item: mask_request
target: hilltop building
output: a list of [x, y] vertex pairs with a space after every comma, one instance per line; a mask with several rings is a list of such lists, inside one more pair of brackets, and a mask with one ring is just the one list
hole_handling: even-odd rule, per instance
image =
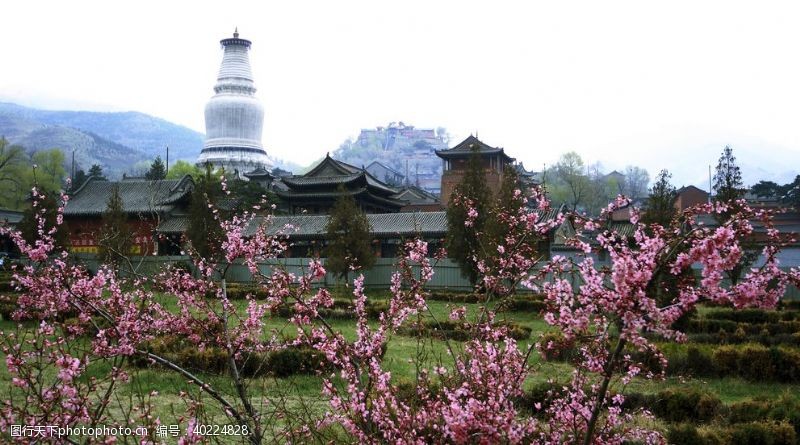
[[391, 186], [399, 186], [403, 184], [406, 179], [404, 175], [389, 167], [377, 161], [374, 161], [366, 167], [366, 171], [376, 178]]
[[261, 168], [271, 169], [272, 163], [261, 143], [264, 112], [262, 104], [255, 96], [256, 91], [248, 54], [251, 45], [251, 41], [240, 38], [238, 32], [234, 32], [233, 37], [221, 40], [224, 53], [214, 90], [215, 94], [208, 102], [205, 109], [206, 141], [197, 162], [199, 166], [210, 163], [217, 167], [223, 167], [226, 171], [235, 172], [241, 177], [244, 173]]
[[502, 148], [491, 147], [470, 134], [468, 138], [452, 148], [444, 150], [436, 150], [436, 155], [443, 159], [443, 172], [441, 180], [441, 201], [446, 204], [449, 200], [456, 186], [461, 183], [468, 168], [468, 162], [473, 153], [477, 153], [481, 160], [487, 186], [494, 193], [498, 193], [503, 179], [505, 167], [513, 163], [514, 159], [507, 155]]

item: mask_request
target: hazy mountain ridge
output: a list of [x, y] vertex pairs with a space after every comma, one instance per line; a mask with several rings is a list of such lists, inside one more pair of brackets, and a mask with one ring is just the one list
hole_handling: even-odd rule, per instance
[[178, 159], [195, 160], [203, 146], [204, 135], [188, 128], [143, 113], [130, 111], [126, 112], [59, 111], [45, 110], [26, 107], [10, 103], [0, 103], [0, 114], [8, 114], [21, 117], [44, 124], [73, 128], [82, 131], [89, 132], [114, 143], [129, 147], [145, 154], [150, 160], [157, 155], [165, 156], [166, 147], [170, 146], [170, 159]]
[[[125, 173], [131, 173], [135, 165], [144, 161], [150, 161], [157, 156], [166, 157], [166, 149], [168, 145], [170, 164], [179, 159], [194, 162], [202, 149], [205, 136], [201, 133], [171, 122], [139, 112], [55, 111], [23, 106], [8, 102], [0, 102], [0, 134], [13, 143], [21, 145], [31, 152], [45, 149], [58, 148], [64, 151], [68, 165], [71, 161], [71, 152], [75, 150], [77, 167], [86, 170], [93, 164], [100, 164], [111, 177], [118, 177]], [[292, 172], [300, 167], [296, 163], [273, 158], [275, 165]]]

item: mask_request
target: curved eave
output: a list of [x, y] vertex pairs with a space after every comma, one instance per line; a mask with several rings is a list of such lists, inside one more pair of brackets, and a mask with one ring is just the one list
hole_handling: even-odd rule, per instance
[[[443, 159], [467, 159], [473, 155], [473, 151], [454, 150], [435, 150], [436, 155]], [[504, 152], [504, 149], [495, 149], [491, 150], [483, 150], [477, 151], [477, 154], [481, 156], [488, 155], [494, 155], [499, 154], [508, 162], [514, 162], [516, 159], [509, 156]]]

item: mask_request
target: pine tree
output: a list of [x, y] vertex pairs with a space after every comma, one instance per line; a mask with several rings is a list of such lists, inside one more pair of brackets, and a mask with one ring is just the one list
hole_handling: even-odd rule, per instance
[[677, 190], [670, 182], [671, 174], [668, 170], [664, 169], [658, 173], [655, 183], [650, 191], [646, 210], [642, 217], [642, 221], [647, 224], [657, 223], [663, 227], [668, 227], [670, 223], [677, 211], [675, 207], [675, 200], [677, 196]]
[[70, 191], [74, 191], [83, 185], [89, 177], [81, 168], [75, 173], [75, 177], [72, 180], [70, 187]]
[[730, 146], [726, 146], [723, 151], [719, 159], [713, 179], [713, 187], [716, 201], [725, 202], [732, 202], [744, 196], [745, 190], [743, 183], [740, 169], [736, 162], [736, 158], [732, 155], [732, 150]]
[[100, 260], [117, 268], [121, 262], [130, 252], [132, 245], [132, 233], [128, 225], [126, 213], [124, 211], [123, 201], [119, 193], [119, 185], [115, 183], [112, 187], [112, 193], [108, 200], [106, 209], [102, 216], [103, 224], [100, 234], [99, 247]]
[[160, 156], [157, 156], [151, 165], [150, 170], [145, 174], [145, 178], [151, 180], [161, 180], [166, 178], [166, 169], [165, 165]]
[[521, 186], [516, 169], [513, 166], [509, 165], [505, 167], [500, 189], [496, 199], [493, 204], [493, 210], [490, 216], [486, 221], [486, 230], [485, 228], [487, 242], [490, 247], [499, 244], [509, 235], [510, 226], [497, 218], [501, 215], [516, 215], [525, 204], [522, 193], [518, 194], [516, 192]]
[[210, 163], [206, 168], [206, 173], [204, 177], [199, 178], [191, 194], [189, 208], [189, 225], [186, 232], [187, 239], [196, 253], [202, 258], [211, 259], [219, 254], [223, 233], [222, 229], [214, 217], [212, 206], [216, 203], [220, 190], [219, 184], [213, 178]]
[[[732, 214], [736, 213], [739, 209], [736, 201], [744, 196], [746, 190], [743, 184], [740, 169], [730, 147], [726, 146], [721, 155], [713, 179], [713, 188], [716, 201], [727, 203], [730, 207], [729, 211], [716, 215], [717, 223], [724, 224], [729, 220]], [[738, 264], [733, 268], [725, 273], [734, 285], [738, 282], [744, 272], [759, 256], [759, 249], [754, 240], [746, 240], [741, 243], [743, 254]]]
[[[41, 238], [38, 232], [38, 223], [36, 219], [36, 213], [40, 214], [44, 209], [44, 223], [43, 232], [48, 233], [57, 223], [57, 210], [59, 204], [55, 197], [55, 192], [50, 192], [38, 201], [36, 207], [30, 206], [23, 211], [23, 218], [18, 226], [23, 237], [28, 243], [33, 243]], [[69, 246], [69, 232], [65, 221], [57, 229], [54, 235], [54, 239], [57, 249], [66, 250]]]
[[[483, 167], [477, 149], [475, 149], [469, 159], [463, 179], [455, 188], [446, 211], [448, 228], [446, 246], [449, 257], [459, 264], [463, 276], [468, 278], [474, 285], [478, 277], [477, 264], [475, 260], [475, 255], [481, 255], [481, 238], [485, 232], [488, 212], [491, 208], [490, 202], [491, 194], [486, 184]], [[477, 211], [477, 215], [471, 227], [464, 225], [468, 218], [469, 206]]]
[[331, 211], [326, 227], [328, 243], [326, 250], [326, 268], [338, 276], [348, 281], [350, 270], [359, 269], [368, 269], [375, 263], [375, 256], [371, 243], [370, 226], [366, 214], [360, 209], [352, 196], [347, 193], [341, 184], [337, 190], [340, 195], [337, 199]]
[[88, 173], [88, 176], [101, 180], [107, 180], [107, 178], [105, 177], [101, 166], [97, 164], [93, 164], [90, 169]]

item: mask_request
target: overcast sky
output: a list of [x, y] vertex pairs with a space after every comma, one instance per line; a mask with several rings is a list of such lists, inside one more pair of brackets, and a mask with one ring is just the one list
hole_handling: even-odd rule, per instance
[[218, 41], [230, 36], [235, 26], [253, 44], [250, 55], [258, 91], [266, 111], [263, 141], [270, 154], [305, 166], [363, 129], [401, 120], [419, 127], [446, 127], [456, 141], [476, 132], [488, 145], [501, 146], [531, 169], [555, 162], [561, 152], [576, 150], [589, 162], [601, 161], [607, 170], [633, 164], [647, 168], [652, 177], [661, 167], [674, 170], [677, 185], [696, 183], [707, 186], [708, 164], [715, 164], [723, 145], [730, 144], [744, 165], [748, 183], [775, 174], [780, 181], [798, 174], [800, 153], [800, 8], [793, 2], [626, 2], [374, 1], [188, 2], [139, 0], [133, 1], [20, 1], [4, 3], [0, 39], [0, 97], [27, 104], [60, 109], [137, 110], [203, 131], [203, 107], [211, 95], [222, 54]]

